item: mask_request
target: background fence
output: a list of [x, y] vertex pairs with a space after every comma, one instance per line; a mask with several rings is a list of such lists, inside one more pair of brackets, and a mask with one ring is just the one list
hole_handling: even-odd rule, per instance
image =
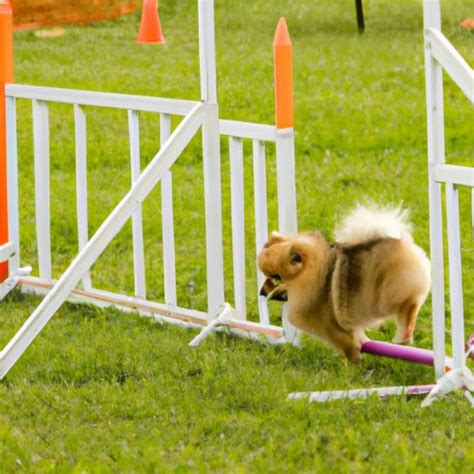
[[16, 29], [23, 29], [68, 23], [85, 23], [102, 20], [112, 19], [131, 12], [137, 9], [142, 3], [138, 0], [12, 0], [14, 24]]

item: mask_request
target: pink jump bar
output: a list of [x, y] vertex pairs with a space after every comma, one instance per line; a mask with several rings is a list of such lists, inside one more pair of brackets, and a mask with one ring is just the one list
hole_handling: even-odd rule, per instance
[[385, 342], [375, 341], [371, 340], [362, 344], [361, 352], [362, 352], [389, 358], [398, 359], [425, 365], [433, 366], [434, 360], [433, 352], [429, 350], [407, 346], [398, 345]]

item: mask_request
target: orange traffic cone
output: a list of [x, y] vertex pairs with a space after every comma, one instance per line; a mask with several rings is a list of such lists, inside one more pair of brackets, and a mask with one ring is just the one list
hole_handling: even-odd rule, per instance
[[140, 27], [137, 38], [137, 43], [152, 43], [163, 44], [165, 41], [162, 31], [158, 11], [158, 0], [144, 0]]

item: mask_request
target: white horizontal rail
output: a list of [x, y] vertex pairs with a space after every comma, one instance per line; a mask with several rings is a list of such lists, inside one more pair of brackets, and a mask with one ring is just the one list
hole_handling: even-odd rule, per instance
[[169, 139], [152, 160], [128, 192], [102, 224], [81, 252], [77, 255], [64, 273], [28, 319], [3, 350], [0, 354], [0, 380], [4, 376], [33, 341], [74, 289], [82, 277], [90, 268], [131, 216], [136, 207], [146, 198], [163, 176], [178, 158], [189, 142], [194, 136], [203, 122], [208, 105], [201, 102], [182, 120]]
[[451, 183], [456, 185], [460, 185], [474, 187], [474, 167], [468, 167], [453, 165], [436, 165], [434, 169], [434, 177], [435, 181], [445, 183]]
[[[28, 99], [70, 104], [75, 105], [104, 107], [134, 110], [138, 111], [153, 112], [175, 115], [186, 115], [199, 102], [177, 99], [104, 92], [70, 89], [18, 84], [6, 84], [6, 97]], [[219, 124], [220, 134], [239, 138], [258, 139], [264, 141], [276, 141], [276, 128], [271, 125], [220, 119]]]
[[[144, 316], [151, 316], [158, 322], [164, 322], [192, 328], [202, 327], [209, 323], [208, 314], [204, 312], [192, 309], [184, 308], [178, 306], [172, 309], [164, 304], [93, 288], [87, 291], [76, 288], [69, 294], [68, 301], [75, 302], [83, 302], [93, 304], [99, 307], [116, 307], [122, 311], [137, 312]], [[217, 331], [229, 331], [240, 336], [261, 341], [261, 337], [265, 336], [270, 343], [280, 344], [285, 342], [283, 331], [281, 327], [272, 325], [268, 326], [253, 322], [234, 319], [229, 319], [225, 327], [216, 328]], [[19, 281], [22, 292], [38, 295], [47, 295], [55, 282], [50, 283], [34, 277], [22, 277]]]
[[425, 31], [426, 40], [431, 44], [431, 53], [434, 58], [442, 67], [468, 98], [474, 104], [474, 71], [444, 35], [439, 31], [433, 28], [427, 28]]
[[227, 120], [219, 120], [219, 126], [220, 134], [240, 138], [255, 139], [265, 141], [276, 141], [276, 130], [274, 126], [269, 125], [246, 122]]
[[113, 93], [99, 92], [37, 86], [16, 84], [6, 84], [6, 96], [12, 97], [62, 103], [114, 108], [163, 113], [179, 115], [187, 115], [198, 102], [175, 99]]

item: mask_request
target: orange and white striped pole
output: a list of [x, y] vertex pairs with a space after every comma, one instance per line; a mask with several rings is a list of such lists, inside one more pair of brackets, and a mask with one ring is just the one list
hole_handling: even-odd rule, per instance
[[[13, 34], [12, 9], [9, 0], [0, 0], [0, 247], [9, 241], [8, 218], [7, 157], [6, 118], [6, 107], [5, 84], [13, 82]], [[0, 283], [9, 277], [8, 262], [0, 262]]]
[[292, 61], [292, 44], [285, 18], [281, 18], [278, 23], [273, 43], [274, 61], [275, 103], [276, 141], [278, 198], [278, 207], [279, 229], [283, 234], [295, 233], [297, 229], [296, 206], [294, 132], [293, 128], [294, 120], [293, 82]]
[[[275, 104], [276, 143], [277, 181], [278, 211], [278, 221], [279, 231], [284, 234], [292, 234], [297, 232], [296, 186], [295, 175], [294, 116], [293, 82], [292, 59], [292, 44], [285, 18], [280, 18], [274, 38], [273, 46], [274, 58]], [[299, 331], [288, 322], [284, 309], [283, 314], [283, 328], [286, 340], [298, 346], [301, 338]]]

